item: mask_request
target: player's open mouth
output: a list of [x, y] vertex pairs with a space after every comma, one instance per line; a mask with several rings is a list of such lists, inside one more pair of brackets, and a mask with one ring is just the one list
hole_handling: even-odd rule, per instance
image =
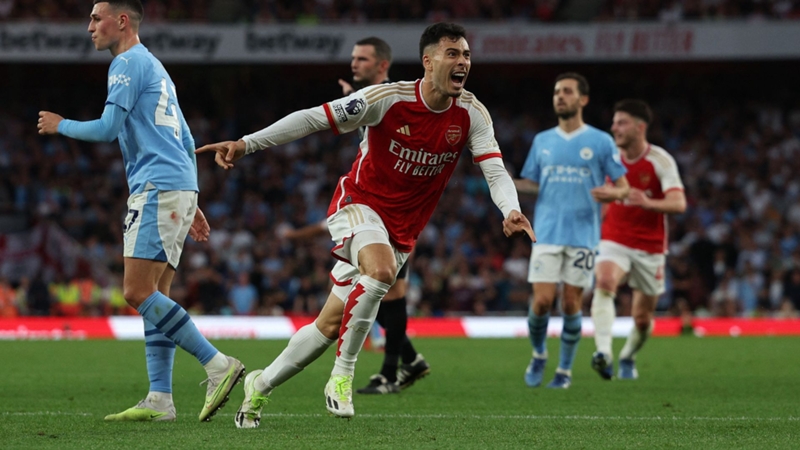
[[463, 87], [466, 77], [466, 72], [457, 72], [452, 74], [450, 78], [452, 82], [455, 87], [459, 88]]

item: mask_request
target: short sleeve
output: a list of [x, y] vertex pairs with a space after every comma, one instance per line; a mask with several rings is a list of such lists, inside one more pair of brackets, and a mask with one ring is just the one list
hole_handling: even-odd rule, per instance
[[538, 145], [539, 135], [535, 136], [528, 154], [524, 164], [520, 175], [521, 177], [539, 183], [540, 169], [537, 156], [538, 150]]
[[627, 170], [623, 164], [622, 164], [620, 152], [612, 137], [606, 133], [604, 135], [607, 149], [606, 156], [603, 161], [604, 166], [603, 169], [605, 173], [611, 180], [615, 181], [626, 174]]
[[680, 177], [677, 165], [673, 157], [665, 151], [663, 153], [666, 164], [661, 164], [657, 166], [657, 175], [661, 184], [661, 190], [665, 193], [668, 191], [678, 189], [683, 190], [684, 186]]

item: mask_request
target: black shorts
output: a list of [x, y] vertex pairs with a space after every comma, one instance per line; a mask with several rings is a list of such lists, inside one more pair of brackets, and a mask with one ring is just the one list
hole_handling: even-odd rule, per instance
[[408, 260], [406, 260], [406, 261], [403, 265], [399, 270], [396, 277], [396, 280], [405, 279], [407, 278], [408, 274]]

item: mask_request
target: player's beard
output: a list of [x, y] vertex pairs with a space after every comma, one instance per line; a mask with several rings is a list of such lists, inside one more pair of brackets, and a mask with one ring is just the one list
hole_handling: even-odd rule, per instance
[[564, 120], [568, 120], [572, 118], [577, 114], [578, 114], [578, 111], [579, 110], [575, 109], [571, 111], [565, 111], [560, 113], [556, 113], [556, 115], [559, 119]]
[[578, 112], [578, 108], [577, 106], [570, 109], [565, 110], [561, 112], [556, 112], [556, 114], [559, 119], [566, 120], [570, 119], [576, 116]]
[[355, 81], [357, 80], [353, 79], [351, 84], [354, 90], [357, 91], [367, 86], [369, 86], [368, 85], [365, 79], [359, 80], [361, 81]]

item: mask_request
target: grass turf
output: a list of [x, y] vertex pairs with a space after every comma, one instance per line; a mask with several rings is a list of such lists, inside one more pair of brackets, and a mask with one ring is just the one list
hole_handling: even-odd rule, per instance
[[[322, 391], [333, 363], [333, 350], [274, 392], [258, 430], [237, 430], [231, 420], [243, 397], [241, 384], [234, 389], [229, 403], [208, 423], [197, 422], [205, 390], [197, 384], [205, 377], [200, 365], [179, 348], [174, 376], [174, 396], [178, 414], [177, 423], [104, 423], [103, 416], [131, 407], [148, 391], [142, 342], [100, 341], [24, 342], [0, 341], [3, 381], [0, 391], [0, 444], [3, 449], [30, 448], [87, 449], [98, 448], [317, 448], [423, 448], [438, 449], [493, 448], [704, 448], [791, 448], [800, 445], [800, 353], [797, 338], [652, 338], [638, 359], [639, 381], [604, 381], [588, 367], [594, 342], [584, 338], [576, 360], [572, 385], [569, 390], [529, 389], [521, 378], [531, 356], [528, 339], [418, 339], [414, 343], [432, 365], [432, 375], [398, 395], [355, 397], [356, 417], [350, 421], [327, 416]], [[219, 350], [240, 358], [250, 370], [264, 367], [285, 347], [285, 341], [217, 341]], [[361, 353], [354, 388], [366, 385], [369, 375], [378, 371], [383, 354]], [[549, 339], [550, 358], [545, 383], [553, 377], [559, 340]]]

